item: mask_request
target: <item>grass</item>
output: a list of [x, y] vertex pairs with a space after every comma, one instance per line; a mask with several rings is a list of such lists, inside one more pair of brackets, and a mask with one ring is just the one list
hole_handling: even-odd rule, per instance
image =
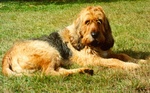
[[[115, 40], [116, 41], [113, 50], [116, 52], [123, 52], [128, 54], [136, 58], [147, 58], [150, 54], [150, 16], [149, 18], [150, 12], [150, 0], [141, 0], [129, 1], [131, 0], [123, 1], [114, 1], [116, 0], [105, 2], [100, 2], [97, 1], [89, 3], [81, 2], [71, 2], [73, 3], [68, 2], [64, 3], [32, 2], [14, 2], [16, 1], [10, 2], [11, 1], [5, 2], [0, 2], [0, 62], [6, 51], [12, 46], [13, 42], [20, 40], [33, 38], [35, 37], [39, 37], [43, 35], [48, 34], [54, 31], [62, 29], [68, 25], [72, 23], [72, 22], [77, 16], [80, 10], [85, 7], [91, 5], [101, 5], [104, 9], [111, 25], [111, 26]], [[27, 76], [19, 77], [10, 77], [10, 78], [3, 76], [0, 71], [0, 91], [4, 93], [22, 93], [20, 92], [29, 93], [48, 93], [46, 92], [53, 93], [112, 93], [136, 93], [141, 92], [146, 93], [150, 93], [150, 60], [148, 58], [146, 64], [141, 64], [142, 68], [135, 71], [126, 71], [118, 69], [114, 69], [101, 67], [97, 67], [93, 68], [95, 72], [94, 76], [90, 76], [81, 74], [72, 75], [67, 77], [61, 76], [62, 77], [47, 76], [43, 76], [25, 77]]]

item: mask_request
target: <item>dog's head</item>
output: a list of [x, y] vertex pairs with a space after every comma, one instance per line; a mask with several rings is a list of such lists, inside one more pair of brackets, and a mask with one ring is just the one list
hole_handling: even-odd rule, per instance
[[72, 37], [71, 40], [73, 42], [73, 46], [78, 50], [82, 50], [81, 49], [85, 47], [83, 46], [95, 47], [99, 47], [100, 49], [105, 51], [110, 49], [113, 46], [114, 42], [114, 41], [111, 30], [107, 17], [106, 17], [104, 12], [102, 8], [100, 6], [94, 7], [90, 7], [92, 6], [88, 7], [82, 10], [81, 13], [80, 13], [78, 18], [74, 21], [73, 25], [75, 30], [74, 31], [71, 37]]

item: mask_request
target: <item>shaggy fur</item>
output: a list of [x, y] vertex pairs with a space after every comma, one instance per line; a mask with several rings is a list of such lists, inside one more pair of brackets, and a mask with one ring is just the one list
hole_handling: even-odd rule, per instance
[[[3, 59], [2, 64], [2, 71], [4, 75], [9, 76], [13, 75], [17, 76], [22, 75], [30, 75], [34, 72], [40, 69], [42, 73], [46, 75], [67, 75], [77, 73], [87, 73], [92, 75], [94, 71], [86, 67], [91, 66], [102, 66], [116, 68], [126, 69], [130, 70], [139, 68], [140, 66], [137, 64], [129, 62], [123, 62], [126, 61], [133, 61], [134, 59], [125, 54], [114, 54], [111, 50], [114, 44], [114, 41], [109, 23], [107, 18], [103, 10], [100, 6], [91, 6], [93, 7], [88, 7], [82, 10], [78, 17], [73, 23], [73, 24], [67, 27], [63, 30], [58, 32], [54, 32], [47, 36], [37, 39], [30, 40], [18, 42], [6, 53]], [[83, 67], [83, 68], [72, 69], [68, 69], [62, 68], [62, 66], [74, 63], [77, 64], [79, 65]]]

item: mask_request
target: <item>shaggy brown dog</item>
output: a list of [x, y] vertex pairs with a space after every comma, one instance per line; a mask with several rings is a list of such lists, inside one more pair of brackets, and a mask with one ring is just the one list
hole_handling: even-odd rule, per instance
[[[134, 63], [128, 62], [123, 62], [126, 61], [130, 61], [135, 60], [125, 54], [114, 54], [111, 50], [110, 48], [113, 47], [114, 41], [109, 23], [102, 8], [99, 6], [96, 7], [88, 7], [82, 10], [78, 17], [73, 23], [73, 24], [61, 31], [52, 33], [48, 36], [37, 39], [24, 41], [16, 43], [5, 55], [3, 59], [2, 66], [2, 71], [4, 75], [8, 76], [15, 75], [15, 76], [22, 75], [31, 75], [31, 73], [36, 72], [34, 71], [40, 70], [46, 75], [67, 75], [75, 73], [84, 73], [93, 74], [93, 70], [87, 68], [87, 66], [101, 66], [117, 68], [126, 69], [135, 69], [140, 67], [139, 65]], [[82, 66], [83, 68], [72, 69], [68, 69], [62, 68], [63, 65], [67, 65], [71, 63], [74, 63]]]

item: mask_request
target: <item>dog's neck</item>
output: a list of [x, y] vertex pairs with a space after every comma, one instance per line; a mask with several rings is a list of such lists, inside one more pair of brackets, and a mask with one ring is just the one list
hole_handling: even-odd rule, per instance
[[74, 27], [74, 24], [68, 26], [62, 30], [58, 32], [63, 40], [65, 41], [63, 42], [70, 42], [70, 38], [71, 40], [72, 36], [75, 36], [77, 34]]
[[58, 32], [64, 43], [69, 43], [70, 42], [69, 38], [70, 40], [69, 30], [66, 28]]

